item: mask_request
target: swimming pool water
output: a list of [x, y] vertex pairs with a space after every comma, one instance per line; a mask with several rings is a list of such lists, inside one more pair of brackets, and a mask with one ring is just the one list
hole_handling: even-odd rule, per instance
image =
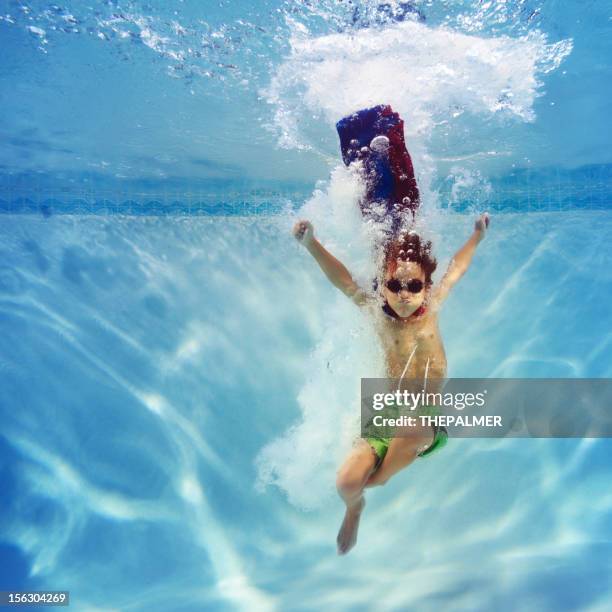
[[[343, 509], [334, 489], [335, 471], [358, 426], [359, 379], [380, 373], [381, 357], [368, 323], [353, 305], [334, 290], [291, 236], [292, 222], [304, 215], [313, 221], [318, 237], [366, 284], [373, 274], [367, 231], [354, 204], [358, 187], [339, 161], [333, 118], [382, 94], [402, 112], [423, 195], [422, 228], [434, 243], [438, 280], [482, 210], [492, 211], [492, 226], [469, 271], [444, 306], [440, 320], [451, 377], [612, 377], [612, 363], [609, 73], [610, 3], [388, 3], [325, 2], [198, 3], [0, 3], [2, 138], [0, 149], [0, 589], [69, 589], [75, 610], [513, 610], [607, 610], [610, 606], [612, 504], [608, 439], [451, 439], [443, 452], [416, 463], [386, 486], [369, 492], [357, 546], [347, 557], [336, 557], [335, 540]], [[402, 60], [407, 77], [392, 62]]]
[[[349, 610], [376, 601], [383, 607], [514, 609], [517, 597], [525, 608], [602, 609], [609, 596], [607, 582], [610, 518], [608, 440], [452, 440], [444, 452], [410, 468], [386, 488], [371, 491], [358, 546], [347, 559], [335, 557], [335, 532], [342, 513], [332, 488], [341, 435], [327, 428], [356, 408], [327, 401], [341, 393], [350, 398], [353, 363], [365, 368], [362, 341], [348, 341], [360, 332], [360, 317], [329, 288], [275, 219], [232, 220], [179, 218], [4, 217], [1, 242], [12, 257], [2, 267], [3, 528], [4, 537], [22, 552], [32, 576], [20, 575], [21, 584], [46, 588], [70, 586], [77, 608], [194, 609], [315, 609], [328, 604]], [[499, 215], [472, 271], [446, 305], [441, 321], [452, 376], [546, 377], [610, 377], [610, 259], [605, 250], [612, 231], [608, 213]], [[282, 487], [256, 488], [258, 456], [274, 440], [278, 447], [266, 458]], [[437, 251], [447, 257], [468, 220], [461, 217], [453, 222], [453, 237]], [[318, 397], [296, 400], [307, 379]], [[303, 408], [319, 404], [319, 413], [305, 413]], [[290, 450], [281, 441], [293, 435]]]

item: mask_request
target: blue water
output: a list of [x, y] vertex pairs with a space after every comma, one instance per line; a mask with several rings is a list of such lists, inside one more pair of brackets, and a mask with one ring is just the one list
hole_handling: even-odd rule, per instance
[[[0, 589], [69, 589], [74, 610], [584, 610], [602, 612], [612, 607], [610, 439], [451, 439], [444, 451], [417, 462], [384, 487], [369, 492], [357, 546], [347, 557], [336, 556], [335, 537], [343, 511], [333, 480], [351, 429], [360, 377], [377, 374], [378, 351], [360, 313], [325, 281], [315, 264], [290, 236], [297, 216], [308, 216], [323, 242], [365, 283], [373, 271], [351, 178], [340, 164], [332, 118], [381, 92], [401, 111], [423, 195], [422, 230], [433, 239], [439, 277], [482, 209], [492, 211], [491, 231], [439, 317], [452, 377], [612, 377], [612, 250], [610, 123], [610, 2], [389, 3], [318, 3], [269, 1], [253, 3], [139, 2], [46, 3], [0, 2], [0, 380]], [[352, 55], [376, 47], [380, 60], [356, 78]], [[395, 72], [376, 76], [398, 56], [411, 71], [411, 88]]]

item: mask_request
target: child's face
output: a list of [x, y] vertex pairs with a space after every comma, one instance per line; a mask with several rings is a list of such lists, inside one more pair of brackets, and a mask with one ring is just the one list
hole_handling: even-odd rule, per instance
[[425, 280], [425, 274], [420, 264], [413, 262], [397, 260], [397, 266], [391, 273], [392, 266], [387, 267], [385, 275], [385, 280], [383, 288], [383, 294], [388, 303], [395, 312], [401, 317], [407, 317], [414, 313], [422, 304], [425, 298], [426, 293]]

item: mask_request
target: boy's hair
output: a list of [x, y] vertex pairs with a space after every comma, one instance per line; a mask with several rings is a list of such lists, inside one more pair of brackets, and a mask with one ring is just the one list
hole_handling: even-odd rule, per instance
[[386, 270], [393, 274], [397, 267], [397, 259], [418, 263], [422, 268], [424, 272], [426, 285], [431, 285], [433, 281], [431, 277], [437, 266], [437, 261], [431, 254], [431, 249], [432, 245], [431, 241], [422, 241], [419, 235], [413, 232], [409, 232], [398, 239], [389, 242], [385, 250], [385, 258], [384, 262]]

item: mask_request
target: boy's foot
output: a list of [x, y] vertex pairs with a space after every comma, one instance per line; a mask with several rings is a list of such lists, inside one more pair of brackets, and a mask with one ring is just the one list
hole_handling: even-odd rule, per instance
[[337, 536], [337, 546], [339, 555], [343, 555], [347, 553], [353, 548], [356, 543], [360, 517], [365, 504], [365, 500], [362, 496], [359, 502], [346, 510], [345, 516]]

